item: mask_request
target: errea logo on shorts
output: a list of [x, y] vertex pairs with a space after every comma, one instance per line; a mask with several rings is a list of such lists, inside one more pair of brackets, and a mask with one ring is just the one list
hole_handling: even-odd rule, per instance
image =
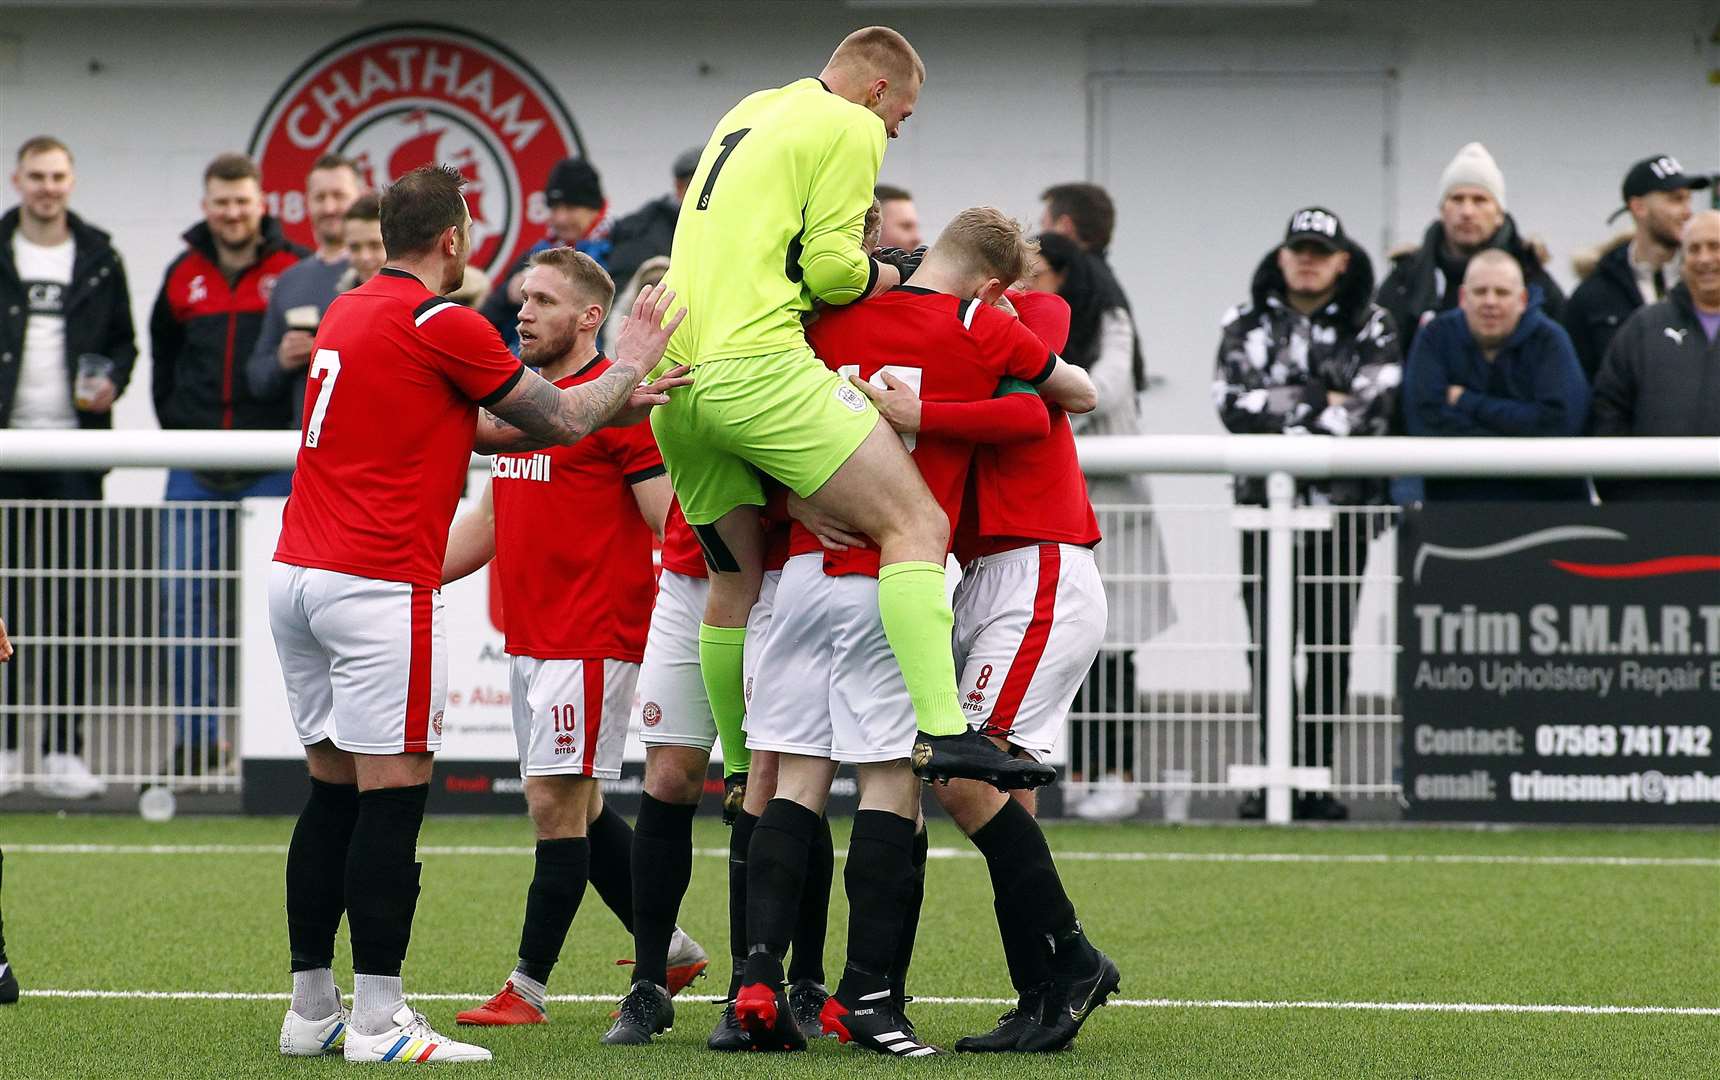
[[518, 479], [545, 482], [550, 481], [550, 455], [539, 453], [528, 457], [516, 455], [498, 455], [492, 458], [492, 479]]
[[855, 413], [863, 412], [866, 407], [866, 399], [864, 394], [850, 384], [844, 381], [837, 386], [834, 392], [838, 401]]

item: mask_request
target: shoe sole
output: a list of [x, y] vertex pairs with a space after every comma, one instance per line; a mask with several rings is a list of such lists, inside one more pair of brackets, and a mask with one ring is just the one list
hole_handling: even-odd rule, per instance
[[677, 995], [698, 978], [702, 978], [708, 965], [708, 960], [701, 960], [694, 963], [669, 968], [667, 972], [668, 983], [666, 988], [671, 998]]
[[951, 780], [962, 779], [987, 783], [1001, 791], [1022, 790], [1033, 790], [1047, 785], [1055, 781], [1055, 772], [1049, 775], [1015, 772], [1005, 776], [995, 771], [979, 774], [956, 773], [946, 770], [928, 768], [924, 770], [915, 770], [916, 775], [923, 781], [929, 783], [947, 783]]
[[456, 1015], [456, 1023], [461, 1026], [486, 1027], [525, 1026], [548, 1023], [547, 1015], [532, 1019], [507, 1019], [482, 1017], [469, 1013], [462, 1013]]

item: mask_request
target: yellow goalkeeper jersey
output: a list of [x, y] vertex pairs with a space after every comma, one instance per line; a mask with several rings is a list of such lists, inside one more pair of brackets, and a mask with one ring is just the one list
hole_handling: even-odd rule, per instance
[[816, 299], [843, 305], [865, 296], [876, 272], [862, 247], [863, 219], [871, 204], [887, 135], [880, 117], [826, 89], [820, 80], [811, 77], [748, 96], [721, 119], [703, 152], [678, 217], [667, 281], [690, 312], [671, 340], [665, 359], [684, 364], [769, 354], [804, 345], [802, 318]]

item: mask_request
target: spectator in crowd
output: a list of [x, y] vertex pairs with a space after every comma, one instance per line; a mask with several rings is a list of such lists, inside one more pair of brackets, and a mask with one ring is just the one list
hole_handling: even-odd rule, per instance
[[[1720, 348], [1715, 343], [1720, 334], [1720, 210], [1697, 213], [1684, 227], [1682, 238], [1683, 280], [1671, 288], [1666, 299], [1646, 305], [1631, 315], [1613, 338], [1594, 387], [1592, 433], [1610, 436], [1720, 436]], [[1720, 501], [1720, 479], [1650, 479], [1596, 478], [1597, 488], [1603, 500]]]
[[[1228, 311], [1223, 321], [1213, 393], [1221, 422], [1233, 433], [1355, 437], [1387, 434], [1402, 373], [1398, 339], [1390, 314], [1371, 300], [1374, 284], [1371, 260], [1347, 236], [1337, 215], [1321, 207], [1308, 207], [1292, 215], [1282, 243], [1265, 256], [1254, 271], [1249, 300]], [[1297, 533], [1302, 579], [1295, 593], [1296, 619], [1308, 654], [1300, 706], [1320, 719], [1303, 721], [1293, 742], [1294, 766], [1333, 766], [1334, 717], [1346, 712], [1352, 621], [1376, 516], [1364, 510], [1337, 513], [1330, 528]], [[1256, 649], [1250, 655], [1257, 708], [1262, 701], [1269, 654], [1263, 616], [1268, 585], [1264, 532], [1250, 529], [1242, 535], [1243, 596]], [[1300, 483], [1300, 503], [1351, 508], [1375, 506], [1387, 501], [1383, 479], [1338, 479]], [[1292, 812], [1299, 818], [1343, 820], [1348, 809], [1325, 792], [1298, 794]], [[1237, 478], [1235, 496], [1239, 504], [1264, 506], [1267, 494], [1261, 478]], [[1247, 797], [1240, 810], [1243, 818], [1264, 818], [1264, 792]], [[1261, 722], [1261, 755], [1265, 756], [1266, 728]]]
[[[74, 162], [64, 142], [47, 135], [25, 141], [17, 154], [11, 181], [20, 201], [0, 221], [0, 428], [53, 430], [111, 428], [111, 407], [128, 384], [137, 352], [125, 269], [107, 234], [67, 209], [75, 183]], [[69, 572], [91, 566], [83, 508], [59, 507], [32, 515], [37, 544], [25, 544], [25, 514], [5, 514], [4, 566], [15, 573], [0, 575], [0, 606], [12, 612], [31, 611], [30, 621], [43, 635], [75, 637], [86, 631], [88, 592], [73, 588]], [[65, 707], [66, 714], [45, 718], [42, 733], [44, 791], [65, 798], [93, 797], [105, 790], [82, 759], [83, 649], [51, 645], [35, 651], [40, 667], [39, 700], [26, 701], [30, 680], [16, 674], [4, 681], [5, 730], [0, 739], [0, 795], [14, 789], [22, 767], [18, 705], [31, 704]], [[101, 471], [0, 471], [0, 499], [101, 500]], [[18, 573], [39, 554], [43, 568], [61, 572], [43, 589], [28, 588], [29, 579]]]
[[[185, 232], [186, 250], [169, 265], [151, 317], [154, 404], [163, 429], [265, 429], [290, 427], [293, 415], [284, 387], [267, 396], [255, 394], [243, 374], [261, 329], [270, 289], [306, 252], [286, 240], [276, 219], [265, 215], [258, 169], [248, 157], [226, 152], [212, 160], [204, 172], [203, 221]], [[234, 584], [219, 575], [236, 561], [236, 517], [230, 509], [194, 505], [257, 496], [286, 496], [290, 487], [290, 471], [170, 470], [165, 499], [182, 505], [164, 514], [162, 564], [173, 572], [167, 583], [162, 633], [175, 638], [226, 637], [235, 608]], [[178, 644], [169, 649], [171, 693], [177, 708], [175, 768], [194, 771], [213, 764], [217, 754], [217, 646]], [[235, 664], [220, 667], [230, 679]]]
[[680, 154], [672, 163], [673, 192], [656, 198], [616, 221], [611, 234], [611, 246], [607, 267], [614, 281], [624, 287], [648, 259], [669, 255], [682, 202], [699, 162], [701, 148], [695, 147]]
[[891, 247], [910, 252], [922, 246], [924, 242], [917, 211], [912, 195], [905, 189], [880, 183], [875, 188], [875, 200], [880, 207], [881, 217], [881, 232], [878, 246]]
[[305, 200], [318, 246], [312, 255], [281, 274], [268, 297], [266, 312], [246, 369], [252, 393], [265, 401], [284, 395], [291, 407], [293, 427], [302, 419], [304, 389], [316, 327], [324, 311], [339, 291], [337, 284], [348, 269], [345, 245], [345, 214], [362, 189], [356, 166], [348, 159], [336, 154], [325, 154], [314, 163], [306, 179]]
[[[1435, 317], [1415, 340], [1406, 365], [1403, 408], [1411, 435], [1446, 436], [1565, 436], [1581, 434], [1587, 421], [1591, 395], [1568, 334], [1536, 305], [1524, 280], [1523, 267], [1505, 250], [1483, 250], [1468, 261], [1457, 309]], [[1587, 498], [1587, 483], [1581, 480], [1428, 479], [1426, 496], [1432, 500], [1550, 500]]]
[[556, 163], [546, 181], [544, 195], [550, 217], [550, 231], [508, 271], [504, 287], [496, 288], [481, 306], [481, 313], [495, 326], [510, 350], [518, 352], [517, 312], [523, 301], [521, 284], [531, 256], [541, 250], [561, 246], [570, 246], [592, 257], [607, 269], [611, 252], [612, 224], [599, 175], [593, 166], [583, 158], [569, 158]]
[[1501, 249], [1518, 261], [1530, 291], [1538, 291], [1541, 310], [1557, 321], [1565, 304], [1564, 294], [1544, 268], [1545, 252], [1523, 236], [1506, 208], [1506, 186], [1501, 170], [1483, 144], [1472, 142], [1463, 146], [1441, 174], [1439, 218], [1428, 226], [1421, 243], [1391, 252], [1391, 269], [1375, 298], [1392, 316], [1407, 350], [1422, 327], [1437, 314], [1456, 308], [1469, 259], [1483, 250]]
[[[1145, 477], [1090, 478], [1089, 491], [1105, 537], [1096, 550], [1112, 615], [1103, 647], [1073, 707], [1075, 712], [1121, 717], [1136, 712], [1134, 649], [1175, 621], [1166, 579], [1168, 568]], [[1127, 302], [1102, 258], [1065, 231], [1047, 231], [1038, 237], [1040, 261], [1034, 288], [1059, 294], [1069, 303], [1071, 323], [1064, 359], [1087, 370], [1099, 392], [1097, 410], [1071, 419], [1077, 434], [1140, 434], [1138, 342]], [[1073, 808], [1075, 813], [1098, 819], [1128, 817], [1138, 809], [1139, 798], [1124, 785], [1134, 777], [1134, 724], [1093, 722], [1071, 747], [1071, 771], [1076, 780], [1094, 776], [1097, 790]], [[1091, 188], [1095, 196], [1070, 201], [1093, 243], [1108, 243], [1112, 219], [1103, 189]], [[1048, 195], [1047, 217], [1072, 230], [1070, 213], [1050, 214], [1063, 204]], [[1090, 185], [1062, 185], [1087, 190]]]
[[1691, 217], [1691, 190], [1709, 187], [1709, 178], [1688, 176], [1677, 160], [1665, 155], [1656, 155], [1633, 164], [1622, 184], [1624, 204], [1608, 221], [1628, 212], [1634, 223], [1634, 231], [1609, 243], [1568, 301], [1561, 321], [1571, 338], [1584, 373], [1593, 383], [1614, 334], [1638, 307], [1666, 299], [1668, 292], [1679, 281], [1678, 257], [1682, 230]]
[[[1063, 183], [1047, 188], [1042, 194], [1041, 233], [1058, 233], [1075, 242], [1081, 250], [1091, 256], [1091, 272], [1095, 288], [1117, 304], [1133, 324], [1132, 308], [1108, 261], [1108, 252], [1113, 236], [1116, 217], [1114, 203], [1104, 187], [1088, 183]], [[1131, 329], [1130, 363], [1135, 395], [1144, 392], [1147, 386], [1144, 358], [1138, 338]], [[1089, 422], [1097, 422], [1106, 409], [1106, 388], [1100, 387], [1101, 406]], [[1120, 334], [1112, 338], [1113, 345], [1120, 341]], [[1120, 417], [1112, 415], [1109, 422], [1115, 422]]]
[[380, 225], [380, 196], [374, 192], [367, 192], [354, 200], [345, 213], [343, 220], [343, 245], [347, 266], [336, 286], [337, 293], [343, 293], [366, 282], [378, 272], [387, 261]]

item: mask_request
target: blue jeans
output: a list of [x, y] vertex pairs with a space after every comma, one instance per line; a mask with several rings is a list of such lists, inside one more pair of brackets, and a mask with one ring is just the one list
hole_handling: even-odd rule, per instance
[[[220, 639], [237, 633], [236, 609], [237, 583], [213, 576], [234, 565], [238, 559], [237, 514], [230, 508], [188, 507], [164, 509], [161, 522], [162, 568], [171, 572], [165, 583], [166, 596], [162, 614], [162, 634], [179, 640], [168, 649], [170, 686], [175, 712], [176, 745], [183, 751], [212, 750], [218, 739], [218, 706], [222, 684], [236, 685], [236, 650], [226, 646], [183, 643], [188, 638]], [[255, 496], [287, 496], [291, 491], [291, 472], [265, 473], [241, 490], [228, 492], [211, 489], [189, 470], [171, 470], [164, 495], [168, 502], [227, 502]], [[226, 658], [223, 675], [217, 676], [219, 658]]]

